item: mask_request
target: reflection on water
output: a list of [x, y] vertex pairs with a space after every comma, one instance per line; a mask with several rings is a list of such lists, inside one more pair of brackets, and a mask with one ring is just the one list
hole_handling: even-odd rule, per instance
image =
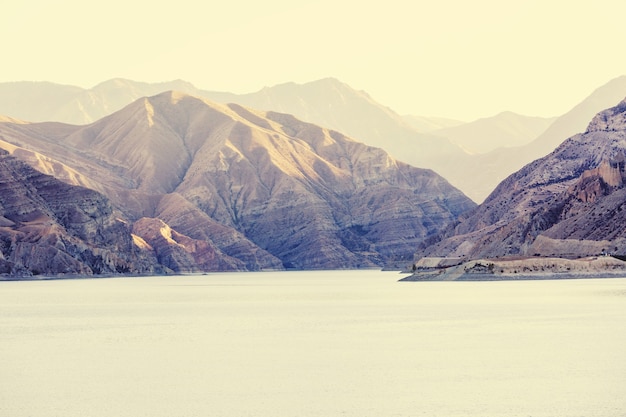
[[224, 274], [196, 276], [0, 283], [0, 416], [360, 416], [566, 416], [626, 416], [626, 279], [495, 282], [397, 282], [398, 273], [371, 271]]

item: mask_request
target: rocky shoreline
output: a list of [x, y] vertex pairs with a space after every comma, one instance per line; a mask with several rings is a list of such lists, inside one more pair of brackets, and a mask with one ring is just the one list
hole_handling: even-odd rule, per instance
[[610, 256], [598, 256], [578, 259], [531, 257], [501, 258], [495, 259], [483, 259], [467, 261], [459, 258], [423, 258], [416, 262], [414, 272], [399, 281], [487, 281], [510, 280], [542, 280], [565, 279], [608, 278], [626, 277], [626, 262]]

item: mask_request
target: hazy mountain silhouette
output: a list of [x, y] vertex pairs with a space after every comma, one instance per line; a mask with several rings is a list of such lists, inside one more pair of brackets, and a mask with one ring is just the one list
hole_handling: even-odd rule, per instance
[[23, 98], [24, 104], [18, 111], [14, 111], [11, 101], [3, 101], [5, 90], [18, 92], [20, 86], [36, 92], [36, 83], [16, 83], [0, 84], [0, 114], [31, 121], [57, 121], [73, 124], [88, 124], [118, 110], [135, 100], [170, 90], [176, 90], [222, 103], [235, 103], [262, 110], [292, 114], [302, 120], [342, 132], [369, 145], [383, 148], [393, 156], [415, 166], [439, 170], [441, 163], [451, 156], [461, 157], [464, 152], [445, 138], [419, 133], [394, 111], [376, 102], [365, 92], [355, 90], [332, 77], [304, 84], [288, 83], [266, 88], [254, 93], [237, 95], [229, 93], [200, 90], [189, 83], [180, 80], [164, 83], [152, 84], [120, 79], [109, 80], [87, 90], [76, 87], [58, 86], [60, 96], [51, 101], [45, 100], [56, 85], [45, 83], [46, 91], [38, 95], [31, 93]]
[[546, 118], [525, 116], [510, 112], [502, 112], [492, 117], [482, 118], [472, 122], [454, 126], [431, 131], [430, 133], [445, 137], [471, 154], [485, 153], [495, 149], [526, 145], [532, 141], [549, 128], [556, 118]]
[[458, 120], [440, 117], [432, 117], [413, 115], [403, 115], [402, 117], [404, 121], [417, 131], [421, 133], [430, 133], [437, 130], [453, 127], [465, 124], [467, 122]]
[[525, 145], [517, 147], [496, 149], [490, 152], [474, 155], [470, 158], [461, 157], [457, 159], [451, 158], [448, 166], [442, 166], [438, 172], [475, 201], [480, 203], [492, 192], [499, 182], [503, 180], [512, 173], [538, 158], [543, 157], [555, 149], [558, 145], [571, 136], [584, 131], [588, 123], [597, 113], [618, 103], [626, 96], [626, 76], [622, 76], [611, 81], [596, 90], [588, 97], [565, 114], [559, 117], [540, 135], [536, 139]]

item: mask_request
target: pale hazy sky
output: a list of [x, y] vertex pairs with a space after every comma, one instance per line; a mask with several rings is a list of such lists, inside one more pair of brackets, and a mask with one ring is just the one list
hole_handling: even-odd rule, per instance
[[358, 0], [268, 0], [178, 1], [112, 0], [95, 2], [80, 0], [3, 0], [0, 10], [0, 36], [1, 40], [0, 81], [42, 80], [88, 87], [114, 77], [153, 82], [183, 79], [203, 89], [243, 93], [290, 81], [301, 83], [332, 76], [358, 89], [366, 91], [376, 100], [399, 112], [470, 120], [508, 110], [530, 115], [555, 116], [564, 113], [600, 86], [626, 72], [626, 54], [624, 50], [624, 22], [626, 3], [622, 0], [571, 1], [550, 0], [388, 0], [368, 3]]

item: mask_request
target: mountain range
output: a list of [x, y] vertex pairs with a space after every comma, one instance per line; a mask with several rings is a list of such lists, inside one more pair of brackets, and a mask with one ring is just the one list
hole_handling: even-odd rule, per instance
[[[114, 79], [89, 90], [46, 83], [1, 83], [0, 109], [7, 109], [7, 98], [16, 100], [11, 112], [0, 117], [1, 179], [5, 192], [0, 200], [1, 274], [158, 273], [239, 270], [351, 268], [406, 264], [413, 256], [475, 259], [488, 257], [543, 256], [579, 257], [602, 252], [624, 252], [623, 211], [626, 156], [626, 77], [617, 77], [567, 113], [553, 120], [521, 116], [508, 112], [466, 124], [444, 119], [401, 116], [334, 78], [303, 85], [289, 83], [246, 95], [204, 92], [183, 81], [155, 85]], [[409, 157], [418, 151], [455, 182], [474, 187], [480, 179], [487, 198], [479, 207], [433, 171], [404, 164], [382, 149], [355, 140], [328, 125], [341, 126], [384, 144]], [[82, 124], [18, 120], [21, 110], [46, 120], [65, 113], [83, 118]], [[490, 192], [487, 188], [508, 170], [517, 170]], [[291, 109], [302, 114], [302, 118], [270, 108]], [[166, 86], [188, 91], [158, 92]], [[43, 256], [52, 262], [33, 262]], [[303, 119], [319, 119], [321, 125]], [[58, 195], [71, 196], [62, 202]]]
[[482, 118], [475, 121], [429, 131], [433, 134], [446, 138], [472, 155], [486, 153], [501, 148], [519, 147], [527, 144], [536, 138], [552, 125], [556, 118], [548, 118], [524, 116], [507, 111], [488, 118]]
[[[185, 271], [347, 268], [381, 266], [411, 259], [416, 246], [476, 205], [433, 171], [412, 167], [396, 160], [383, 151], [352, 140], [341, 133], [302, 121], [291, 115], [250, 109], [237, 104], [226, 105], [178, 92], [167, 92], [137, 100], [116, 112], [84, 126], [53, 122], [31, 123], [8, 120], [0, 123], [0, 146], [17, 158], [76, 187], [88, 187], [104, 196], [123, 223], [128, 225], [131, 238], [143, 259], [154, 259], [144, 270]], [[2, 252], [17, 268], [27, 266], [12, 257], [15, 251]], [[5, 225], [7, 233], [12, 233], [18, 223], [6, 216], [12, 222]], [[40, 273], [55, 274], [62, 270], [37, 268]]]
[[135, 100], [167, 91], [178, 91], [224, 104], [233, 103], [256, 109], [291, 114], [302, 120], [324, 127], [339, 131], [371, 146], [383, 148], [394, 157], [416, 166], [438, 170], [441, 161], [452, 155], [460, 158], [465, 152], [445, 138], [435, 136], [416, 130], [402, 117], [389, 108], [376, 102], [365, 91], [358, 91], [334, 78], [327, 78], [304, 84], [287, 83], [265, 88], [255, 93], [235, 94], [202, 90], [182, 80], [153, 84], [120, 79], [106, 81], [90, 89], [47, 83], [20, 82], [0, 84], [0, 113], [17, 119], [40, 122], [53, 121], [79, 125], [91, 123], [122, 108]]
[[[443, 176], [477, 202], [482, 201], [502, 179], [525, 164], [547, 153], [567, 137], [584, 129], [580, 124], [581, 117], [567, 117], [555, 124], [560, 129], [552, 128], [552, 139], [538, 140], [539, 152], [520, 148], [514, 150], [498, 149], [528, 144], [550, 126], [553, 119], [528, 117], [508, 112], [468, 123], [440, 118], [407, 115], [401, 116], [389, 108], [378, 103], [365, 92], [356, 90], [332, 77], [304, 84], [288, 83], [266, 88], [254, 93], [236, 94], [201, 90], [186, 82], [179, 80], [166, 83], [151, 84], [119, 79], [109, 80], [89, 89], [45, 83], [0, 83], [0, 114], [30, 121], [57, 121], [74, 124], [84, 124], [93, 122], [120, 109], [135, 100], [169, 90], [175, 90], [222, 103], [234, 103], [262, 110], [292, 114], [302, 120], [341, 132], [369, 145], [383, 148], [395, 158], [419, 167], [430, 168]], [[616, 104], [621, 98], [615, 98], [615, 92], [626, 89], [613, 83], [602, 90], [609, 94], [596, 94], [584, 105], [593, 111], [583, 120], [587, 121], [598, 111]]]

